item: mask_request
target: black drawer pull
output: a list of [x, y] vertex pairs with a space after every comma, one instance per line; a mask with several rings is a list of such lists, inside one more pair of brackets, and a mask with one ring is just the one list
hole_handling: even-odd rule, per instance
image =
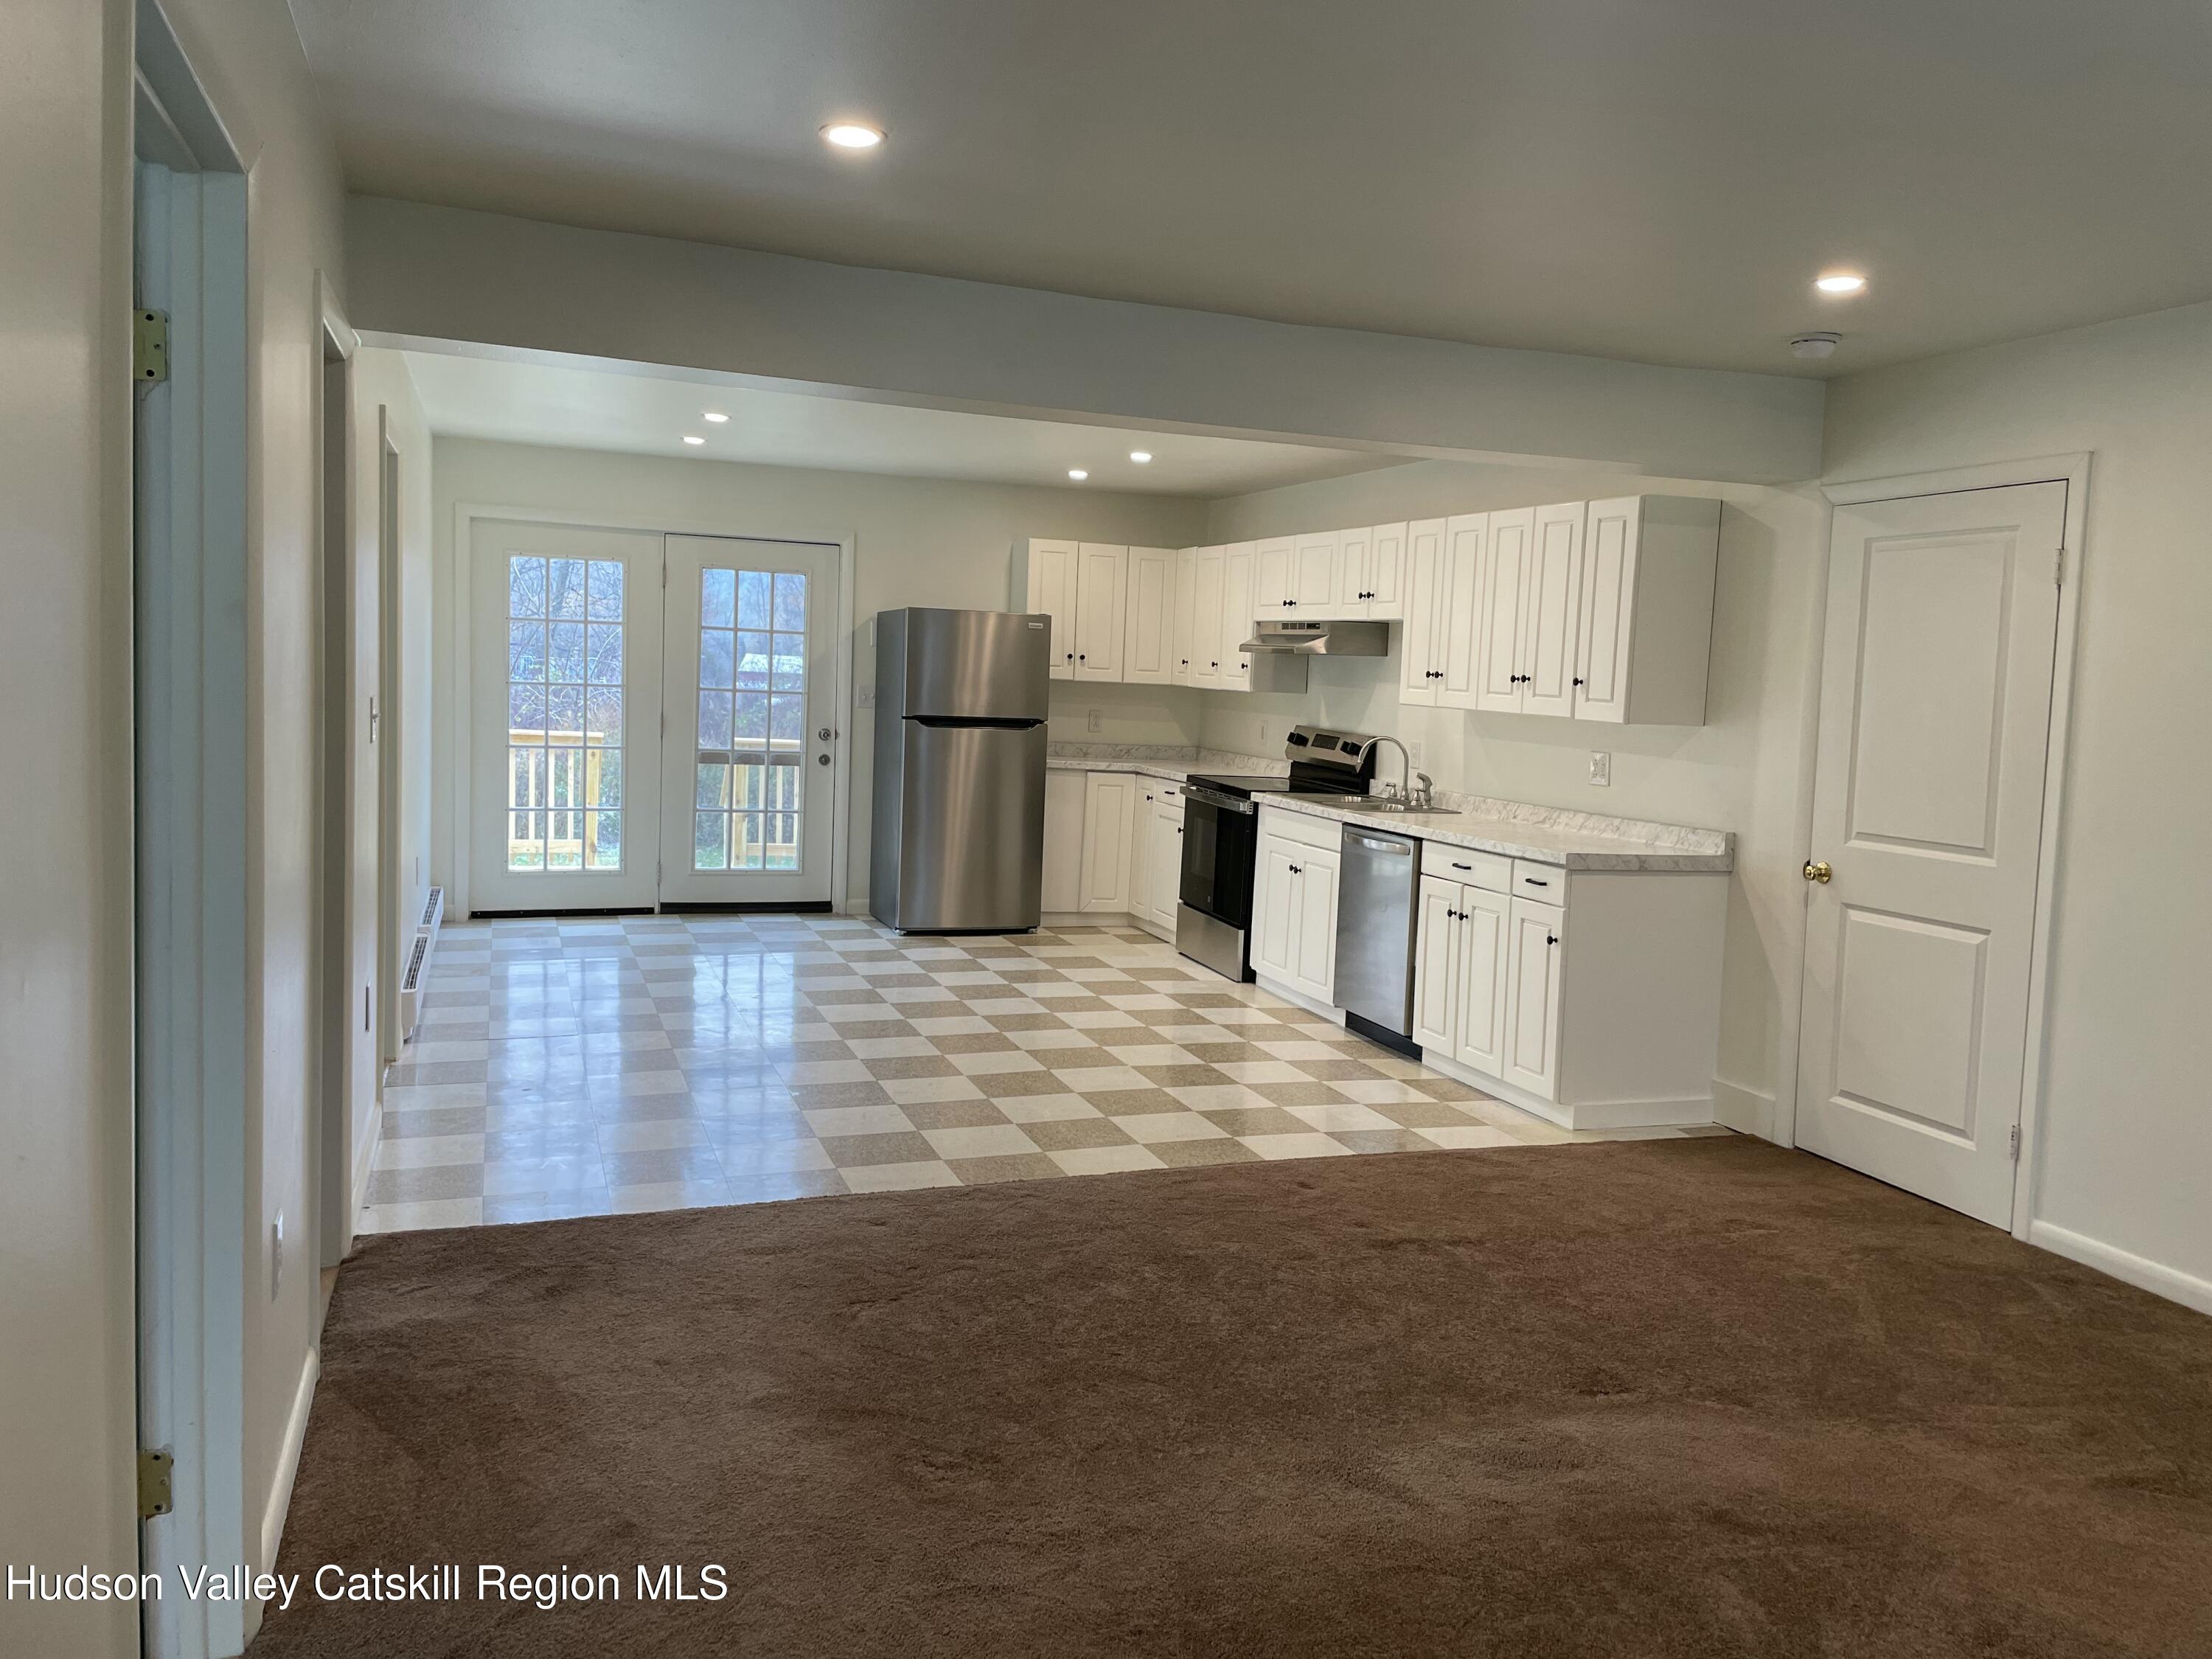
[[1453, 869], [1471, 872], [1472, 866], [1468, 865], [1455, 861], [1452, 865]]

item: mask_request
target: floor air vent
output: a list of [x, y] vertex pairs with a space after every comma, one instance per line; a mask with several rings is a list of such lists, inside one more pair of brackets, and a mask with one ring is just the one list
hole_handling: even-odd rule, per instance
[[402, 984], [400, 1001], [400, 1022], [402, 1041], [411, 1041], [418, 1026], [429, 965], [442, 916], [444, 900], [443, 887], [433, 887], [429, 891], [422, 915], [410, 948]]

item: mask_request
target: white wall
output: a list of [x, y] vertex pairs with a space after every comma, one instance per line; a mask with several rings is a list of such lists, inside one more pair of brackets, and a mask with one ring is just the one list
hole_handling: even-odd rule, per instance
[[[455, 506], [558, 512], [581, 522], [817, 540], [851, 536], [855, 544], [856, 685], [872, 684], [873, 645], [867, 623], [879, 611], [912, 605], [1003, 610], [1008, 606], [1012, 543], [1030, 535], [1177, 547], [1194, 540], [1204, 504], [1178, 498], [968, 483], [526, 447], [453, 438], [435, 442], [434, 475], [439, 709], [432, 832], [439, 880], [455, 868], [453, 790]], [[1194, 715], [1187, 697], [1114, 686], [1056, 689], [1054, 737], [1085, 739], [1080, 709], [1097, 705], [1113, 717], [1099, 741], [1194, 742]], [[859, 708], [846, 752], [854, 783], [847, 862], [851, 906], [866, 906], [872, 718]]]
[[1826, 471], [1836, 481], [2092, 450], [2085, 544], [2075, 568], [2081, 610], [2065, 807], [2060, 823], [2044, 1121], [2035, 1172], [2034, 1238], [2212, 1309], [2212, 1024], [2205, 1018], [2212, 886], [2203, 868], [2212, 799], [2203, 765], [2212, 741], [2212, 306], [2196, 306], [1835, 381]]
[[1285, 437], [1468, 457], [1567, 456], [1630, 470], [1763, 482], [1803, 479], [1818, 467], [1821, 383], [1792, 377], [1675, 368], [1286, 324], [827, 263], [656, 237], [563, 227], [453, 208], [356, 198], [349, 219], [357, 325], [393, 337], [383, 342], [474, 342], [853, 388], [944, 406]]
[[[10, 7], [0, 103], [0, 176], [9, 234], [0, 245], [0, 331], [10, 369], [0, 380], [0, 458], [10, 511], [0, 665], [11, 705], [40, 712], [8, 727], [9, 772], [40, 783], [0, 793], [0, 824], [15, 863], [0, 892], [0, 1059], [9, 1131], [0, 1167], [0, 1327], [12, 1334], [0, 1370], [9, 1465], [0, 1485], [0, 1558], [123, 1567], [135, 1561], [131, 812], [130, 143], [132, 16], [131, 0], [27, 0]], [[243, 817], [251, 870], [245, 1482], [251, 1535], [276, 1485], [286, 1425], [313, 1340], [317, 1295], [309, 1158], [315, 768], [317, 271], [339, 268], [342, 199], [337, 168], [289, 17], [279, 5], [167, 0], [163, 8], [251, 171], [249, 295], [249, 766]], [[7, 1610], [9, 1650], [70, 1656], [137, 1652], [132, 1610], [16, 1606]], [[288, 1272], [272, 1286], [269, 1222], [280, 1209], [288, 1216]]]
[[[1825, 568], [1826, 508], [1814, 490], [1642, 478], [1584, 469], [1488, 466], [1435, 462], [1258, 493], [1213, 504], [1205, 537], [1208, 543], [1648, 491], [1718, 496], [1724, 501], [1707, 722], [1703, 727], [1612, 726], [1555, 719], [1401, 707], [1397, 695], [1403, 629], [1393, 626], [1388, 659], [1310, 659], [1310, 691], [1303, 696], [1201, 693], [1203, 740], [1211, 746], [1279, 752], [1286, 720], [1306, 718], [1417, 743], [1437, 787], [1546, 805], [1730, 830], [1739, 837], [1728, 926], [1717, 1103], [1725, 1121], [1753, 1133], [1772, 1133], [1777, 1107], [1791, 1097], [1804, 903], [1802, 882], [1806, 734], [1817, 686], [1814, 629]], [[1613, 783], [1603, 788], [1588, 783], [1590, 751], [1610, 752]], [[1395, 775], [1395, 753], [1384, 751], [1383, 775]]]

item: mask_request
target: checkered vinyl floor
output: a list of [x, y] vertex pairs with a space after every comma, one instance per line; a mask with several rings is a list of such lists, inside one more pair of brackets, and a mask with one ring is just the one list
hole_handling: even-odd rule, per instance
[[1570, 1134], [1257, 989], [1222, 980], [1145, 933], [1124, 928], [1064, 928], [1000, 938], [901, 937], [860, 917], [649, 917], [454, 923], [441, 934], [417, 1037], [391, 1075], [363, 1231], [392, 1231], [1248, 1160], [1716, 1133], [1716, 1128]]

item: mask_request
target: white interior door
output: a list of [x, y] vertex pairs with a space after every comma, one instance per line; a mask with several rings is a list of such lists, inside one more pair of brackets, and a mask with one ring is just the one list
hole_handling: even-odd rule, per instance
[[665, 906], [827, 904], [830, 896], [836, 769], [845, 744], [834, 723], [839, 551], [835, 546], [741, 538], [666, 537], [666, 727], [659, 898]]
[[1799, 1145], [1996, 1225], [2012, 1218], [2014, 1134], [2019, 1121], [2057, 606], [2056, 558], [2063, 539], [2067, 486], [2051, 482], [1838, 507], [1834, 519], [1814, 817], [1797, 1133]]
[[477, 520], [472, 531], [471, 910], [477, 912], [652, 908], [656, 900], [655, 823], [659, 772], [660, 538], [654, 535], [558, 525]]

